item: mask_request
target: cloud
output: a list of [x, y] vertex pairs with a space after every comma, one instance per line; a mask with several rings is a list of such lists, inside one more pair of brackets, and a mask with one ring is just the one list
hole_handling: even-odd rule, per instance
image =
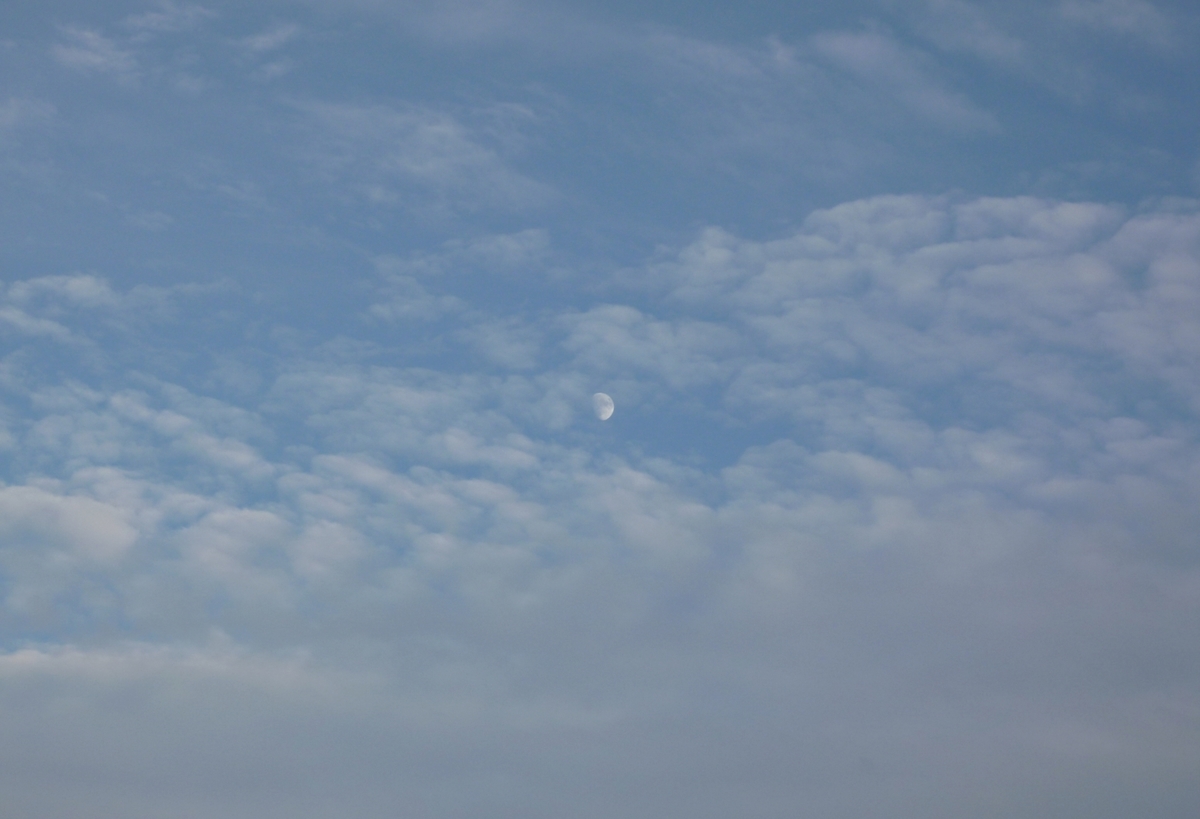
[[[780, 16], [762, 7], [681, 18], [659, 7], [582, 13], [532, 3], [308, 2], [306, 8], [152, 5], [63, 27], [14, 28], [0, 53], [16, 66], [0, 129], [42, 174], [11, 174], [0, 304], [0, 790], [13, 816], [392, 816], [650, 817], [813, 816], [1128, 816], [1196, 817], [1200, 487], [1200, 210], [1191, 199], [1140, 199], [1189, 160], [1186, 93], [1150, 88], [1164, 63], [1115, 60], [1110, 45], [1153, 48], [1146, 9], [1133, 4], [1003, 4], [949, 0]], [[1166, 94], [1119, 128], [1093, 104], [1112, 92]], [[138, 94], [88, 96], [78, 83], [43, 82], [39, 70], [91, 75], [140, 85]], [[1079, 199], [973, 193], [1063, 189], [1046, 170], [1068, 152], [1077, 171]], [[590, 410], [595, 391], [614, 396], [618, 412], [602, 424]], [[1100, 174], [1135, 192], [1111, 195]], [[1057, 105], [1046, 84], [1081, 104]]]
[[[383, 255], [373, 260], [380, 282], [368, 312], [372, 318], [393, 322], [427, 322], [468, 309], [465, 290], [477, 289], [480, 279], [491, 280], [499, 286], [513, 286], [522, 281], [542, 279], [548, 275], [547, 267], [552, 258], [548, 233], [541, 229], [530, 229], [510, 234], [488, 234], [467, 240], [457, 239], [448, 241], [435, 251], [414, 253], [407, 256]], [[463, 297], [452, 294], [460, 288], [464, 289]]]
[[943, 49], [971, 54], [984, 59], [1002, 64], [1018, 65], [1025, 61], [1028, 44], [1019, 37], [1004, 29], [980, 5], [956, 0], [930, 0], [924, 6], [923, 13], [916, 21], [917, 30], [929, 38], [938, 46]]
[[546, 203], [551, 197], [550, 188], [515, 171], [495, 149], [489, 147], [460, 121], [445, 113], [415, 106], [368, 106], [308, 102], [300, 106], [313, 127], [313, 143], [304, 156], [321, 175], [348, 186], [354, 196], [374, 206], [399, 207], [409, 210], [431, 209], [437, 214], [492, 208], [523, 210]]
[[107, 282], [93, 275], [75, 275], [73, 276], [50, 276], [15, 282], [8, 289], [8, 297], [11, 301], [24, 306], [32, 303], [61, 302], [71, 306], [95, 309], [115, 306], [119, 298]]
[[70, 330], [58, 323], [48, 319], [32, 317], [20, 310], [9, 307], [0, 308], [0, 321], [22, 333], [34, 336], [43, 336], [62, 341], [71, 340]]
[[[732, 224], [768, 201], [778, 201], [786, 211], [798, 190], [820, 202], [836, 202], [852, 190], [889, 190], [900, 165], [891, 160], [900, 153], [917, 157], [903, 166], [914, 175], [899, 184], [907, 190], [929, 184], [947, 170], [943, 163], [917, 166], [941, 150], [928, 147], [931, 139], [955, 156], [970, 142], [993, 139], [1005, 131], [999, 108], [978, 85], [963, 86], [946, 56], [915, 46], [879, 26], [868, 25], [864, 31], [828, 30], [811, 33], [768, 34], [753, 40], [693, 36], [670, 30], [631, 28], [600, 40], [602, 57], [588, 50], [573, 59], [592, 59], [630, 84], [630, 95], [655, 111], [656, 125], [648, 127], [622, 107], [588, 125], [593, 132], [612, 131], [611, 139], [625, 150], [634, 169], [650, 160], [657, 173], [670, 168], [686, 188], [738, 190], [740, 195], [703, 203], [709, 213], [721, 213], [720, 219]], [[639, 177], [631, 173], [624, 185], [636, 189]]]
[[123, 48], [114, 41], [96, 31], [80, 28], [65, 28], [63, 33], [67, 42], [54, 45], [51, 50], [51, 55], [63, 65], [76, 70], [109, 74], [125, 82], [133, 81], [138, 76], [138, 63], [132, 52]]
[[277, 50], [285, 45], [301, 32], [300, 26], [294, 24], [280, 24], [272, 27], [259, 34], [244, 38], [239, 42], [249, 51], [255, 53], [263, 53]]
[[61, 496], [37, 487], [11, 486], [0, 489], [0, 538], [6, 545], [6, 550], [16, 549], [46, 551], [63, 550], [89, 560], [107, 561], [120, 557], [128, 551], [136, 538], [136, 532], [124, 519], [120, 511], [109, 505], [84, 497]]
[[[45, 335], [87, 347], [114, 342], [114, 336], [128, 340], [135, 333], [168, 320], [175, 315], [179, 298], [194, 299], [203, 291], [213, 292], [213, 288], [184, 285], [169, 287], [137, 285], [124, 292], [115, 290], [106, 279], [90, 274], [45, 276], [13, 282], [7, 286], [0, 280], [0, 315], [9, 326], [23, 332]], [[118, 346], [109, 346], [108, 355], [116, 352]]]
[[[197, 45], [202, 47], [203, 39], [194, 33], [205, 21], [217, 17], [216, 12], [200, 6], [164, 0], [154, 9], [129, 15], [107, 34], [103, 29], [79, 25], [60, 26], [61, 41], [50, 46], [50, 54], [60, 64], [76, 71], [106, 75], [126, 86], [136, 85], [145, 80], [168, 79], [173, 90], [193, 94], [211, 87], [211, 77], [198, 76], [195, 71], [202, 58]], [[154, 229], [153, 221], [162, 215], [143, 214], [143, 220], [151, 220], [144, 226]], [[181, 42], [171, 35], [191, 34], [195, 39], [191, 42]]]
[[164, 0], [158, 4], [158, 9], [131, 15], [125, 18], [122, 26], [133, 31], [137, 39], [145, 39], [156, 35], [186, 31], [195, 27], [204, 20], [215, 17], [216, 13], [211, 10], [198, 5], [184, 4]]
[[734, 363], [741, 339], [727, 328], [717, 323], [688, 320], [670, 322], [653, 320], [632, 307], [621, 305], [602, 305], [583, 314], [562, 316], [560, 323], [568, 329], [563, 347], [574, 354], [580, 367], [590, 371], [614, 376], [648, 371], [674, 388], [720, 381]]
[[[829, 814], [890, 815], [905, 792], [913, 816], [994, 804], [1009, 814], [1041, 805], [1035, 786], [1101, 817], [1124, 815], [1116, 796], [1193, 807], [1197, 700], [1189, 685], [1200, 561], [1195, 551], [1200, 342], [1192, 331], [1200, 289], [1200, 217], [1187, 202], [1130, 213], [1110, 205], [1021, 198], [883, 196], [817, 211], [788, 236], [756, 241], [714, 228], [607, 281], [601, 301], [545, 299], [536, 309], [493, 308], [471, 288], [547, 258], [547, 236], [509, 233], [390, 260], [385, 268], [460, 306], [437, 317], [453, 341], [494, 351], [497, 370], [454, 357], [437, 369], [409, 363], [394, 326], [362, 325], [363, 338], [279, 348], [257, 374], [264, 388], [219, 398], [171, 382], [149, 354], [116, 374], [44, 381], [32, 370], [6, 369], [4, 392], [14, 459], [0, 495], [7, 646], [0, 658], [4, 705], [24, 726], [0, 746], [5, 789], [32, 810], [51, 804], [38, 758], [70, 759], [93, 785], [52, 791], [66, 813], [87, 797], [114, 816], [153, 804], [190, 805], [238, 771], [259, 790], [221, 789], [227, 813], [320, 815], [322, 792], [363, 815], [388, 811], [401, 792], [439, 815], [472, 815], [501, 799], [522, 815], [550, 816], [590, 801], [598, 777], [621, 787], [590, 814], [724, 816], [748, 799], [767, 815], [808, 798]], [[124, 310], [132, 294], [85, 276], [9, 283], [6, 304], [86, 339], [99, 332], [84, 316]], [[613, 381], [621, 412], [601, 426], [588, 413], [591, 392]], [[165, 344], [153, 322], [138, 329], [147, 351]], [[411, 773], [406, 780], [374, 773], [379, 758]]]
[[55, 107], [49, 103], [42, 101], [12, 97], [0, 104], [0, 133], [12, 131], [22, 127], [44, 123], [52, 119], [56, 112]]
[[458, 336], [477, 349], [480, 355], [490, 362], [507, 369], [530, 370], [537, 366], [543, 342], [542, 334], [534, 327], [519, 319], [501, 319], [488, 322], [482, 322], [460, 332]]
[[873, 32], [860, 33], [830, 33], [818, 35], [813, 39], [813, 48], [818, 55], [876, 88], [885, 89], [884, 94], [895, 97], [905, 106], [936, 124], [964, 131], [996, 131], [999, 126], [994, 117], [974, 104], [963, 94], [954, 92], [935, 80], [916, 54], [908, 53], [889, 37]]
[[[350, 6], [370, 14], [383, 24], [395, 26], [439, 44], [532, 43], [543, 45], [548, 35], [560, 34], [562, 22], [576, 22], [569, 10], [516, 0], [444, 0], [438, 3], [427, 0], [407, 0], [401, 3], [385, 2], [378, 0], [351, 0]], [[345, 8], [346, 3], [331, 3], [327, 0], [305, 0], [306, 4], [322, 10]]]
[[1103, 32], [1121, 35], [1137, 40], [1155, 49], [1166, 49], [1174, 44], [1173, 26], [1169, 17], [1150, 3], [1139, 0], [1069, 0], [1060, 4], [1059, 11], [1063, 18], [1069, 22]]
[[[1002, 378], [1019, 379], [1021, 350], [1055, 350], [1066, 356], [1058, 367], [1051, 358], [1038, 361], [1035, 368], [1055, 367], [1056, 375], [1045, 382], [1069, 386], [1078, 356], [1114, 357], [1131, 372], [1142, 371], [1137, 344], [1118, 341], [1113, 329], [1152, 322], [1177, 341], [1163, 341], [1156, 354], [1160, 362], [1194, 353], [1172, 299], [1161, 295], [1180, 276], [1190, 281], [1191, 269], [1171, 248], [1192, 245], [1193, 218], [1165, 214], [1120, 222], [1120, 211], [1097, 206], [1039, 203], [1032, 200], [981, 200], [947, 208], [914, 198], [881, 198], [813, 215], [803, 233], [777, 244], [737, 245], [716, 234], [687, 250], [678, 265], [664, 267], [663, 274], [675, 277], [673, 297], [690, 304], [720, 300], [760, 333], [765, 343], [793, 351], [819, 372], [831, 368], [880, 376], [902, 372], [919, 383], [939, 372], [957, 377], [985, 362], [971, 359], [973, 351], [1005, 361]], [[1151, 270], [1164, 270], [1139, 291], [1130, 283], [1127, 258], [1143, 253], [1151, 235], [1162, 233], [1158, 262], [1141, 261]], [[839, 337], [847, 344], [844, 361], [814, 352]], [[1177, 387], [1191, 402], [1195, 387], [1177, 382]], [[1176, 297], [1186, 304], [1193, 298], [1190, 288]], [[714, 241], [726, 245], [717, 256], [709, 249]], [[1023, 381], [1021, 390], [1034, 390], [1033, 381]], [[1157, 375], [1175, 381], [1165, 368]], [[1092, 390], [1080, 384], [1081, 399]]]

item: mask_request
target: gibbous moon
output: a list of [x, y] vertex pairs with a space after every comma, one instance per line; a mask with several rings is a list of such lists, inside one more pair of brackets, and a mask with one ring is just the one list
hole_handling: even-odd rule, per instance
[[603, 421], [609, 419], [613, 414], [615, 407], [614, 403], [611, 397], [607, 394], [598, 392], [592, 396], [593, 407], [597, 418]]

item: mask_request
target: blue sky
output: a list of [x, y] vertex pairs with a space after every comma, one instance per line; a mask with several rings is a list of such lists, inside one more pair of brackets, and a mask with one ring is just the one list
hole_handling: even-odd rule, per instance
[[[1200, 756], [1200, 551], [1200, 104], [1200, 16], [1187, 5], [1132, 0], [857, 2], [831, 9], [780, 4], [299, 1], [248, 3], [7, 3], [0, 11], [0, 810], [7, 817], [908, 817], [1195, 817]], [[591, 414], [597, 390], [617, 404], [606, 423]]]

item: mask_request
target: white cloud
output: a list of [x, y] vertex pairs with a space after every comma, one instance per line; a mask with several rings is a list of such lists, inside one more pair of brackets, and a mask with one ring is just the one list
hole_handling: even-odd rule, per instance
[[0, 489], [0, 540], [6, 544], [5, 550], [45, 551], [48, 555], [60, 550], [94, 561], [107, 561], [122, 557], [136, 540], [136, 530], [127, 522], [119, 509], [86, 497], [59, 495], [34, 486], [8, 486]]
[[500, 319], [480, 323], [459, 332], [458, 337], [476, 349], [483, 358], [501, 367], [518, 370], [532, 370], [538, 365], [544, 336], [538, 329], [519, 319]]
[[54, 45], [50, 52], [62, 65], [82, 71], [93, 71], [112, 75], [124, 81], [131, 81], [137, 78], [138, 70], [137, 60], [130, 51], [120, 46], [113, 40], [96, 31], [80, 28], [67, 28], [62, 30], [67, 42]]
[[[1063, 342], [1069, 339], [1099, 351], [1106, 345], [1095, 328], [1095, 310], [1118, 310], [1134, 315], [1146, 306], [1114, 267], [1129, 236], [1147, 229], [1161, 231], [1176, 223], [1182, 235], [1176, 241], [1187, 245], [1191, 221], [1167, 216], [1132, 220], [1121, 227], [1121, 212], [1099, 206], [1041, 203], [1034, 200], [981, 200], [953, 205], [917, 197], [883, 197], [814, 214], [796, 237], [769, 243], [744, 243], [712, 231], [682, 253], [678, 262], [658, 268], [659, 280], [670, 283], [672, 297], [696, 310], [724, 307], [766, 333], [769, 342], [794, 346], [779, 333], [791, 335], [804, 344], [830, 340], [829, 325], [839, 326], [845, 342], [859, 329], [888, 337], [866, 342], [878, 355], [893, 356], [906, 348], [894, 346], [894, 332], [913, 333], [907, 344], [914, 353], [929, 343], [938, 344], [935, 354], [948, 364], [979, 340], [984, 327], [1019, 329], [1021, 338]], [[965, 347], [935, 340], [940, 329], [953, 326]], [[1175, 255], [1160, 246], [1161, 266]]]
[[[559, 27], [552, 22], [561, 22], [563, 11], [558, 9], [516, 0], [411, 0], [402, 3], [382, 2], [378, 0], [350, 0], [353, 5], [375, 12], [387, 23], [394, 23], [406, 30], [415, 32], [437, 43], [450, 43], [543, 42], [547, 35], [559, 33]], [[305, 0], [314, 6], [328, 8], [328, 0]]]
[[1095, 30], [1114, 33], [1136, 39], [1156, 49], [1170, 48], [1175, 42], [1172, 20], [1152, 4], [1143, 0], [1067, 0], [1059, 5], [1059, 11], [1063, 18], [1072, 23], [1089, 27]]
[[671, 387], [684, 388], [718, 381], [729, 376], [743, 341], [732, 331], [718, 323], [689, 320], [671, 322], [657, 321], [628, 306], [618, 305], [602, 305], [582, 314], [562, 316], [558, 322], [568, 331], [563, 347], [573, 354], [582, 369], [612, 377], [629, 376], [635, 373], [651, 373]]
[[301, 29], [298, 25], [293, 23], [276, 25], [259, 34], [244, 38], [240, 42], [248, 50], [255, 53], [263, 53], [277, 50], [285, 45], [299, 34]]
[[305, 157], [317, 171], [342, 185], [348, 185], [354, 196], [374, 205], [447, 213], [493, 208], [522, 210], [546, 203], [552, 196], [549, 188], [517, 172], [497, 151], [483, 143], [467, 126], [449, 114], [415, 106], [368, 106], [309, 102], [301, 106], [313, 125], [313, 142]]
[[0, 133], [13, 131], [20, 127], [25, 127], [44, 123], [53, 118], [56, 113], [56, 108], [48, 102], [15, 97], [11, 97], [0, 104]]
[[[826, 31], [798, 43], [787, 43], [775, 37], [753, 46], [740, 46], [675, 35], [655, 34], [638, 43], [654, 66], [656, 82], [673, 85], [684, 79], [702, 85], [704, 95], [722, 100], [722, 111], [737, 111], [746, 126], [762, 129], [778, 121], [781, 115], [800, 119], [785, 130], [791, 140], [808, 131], [828, 129], [828, 121], [819, 129], [805, 115], [816, 99], [830, 99], [832, 106], [822, 106], [823, 117], [859, 118], [924, 122], [958, 131], [994, 131], [999, 127], [994, 117], [941, 79], [937, 62], [930, 55], [904, 46], [887, 33], [869, 30], [864, 32]], [[849, 97], [869, 95], [872, 111], [853, 111]], [[780, 102], [794, 97], [809, 103], [796, 111]]]
[[158, 4], [158, 9], [128, 16], [123, 22], [124, 26], [142, 37], [185, 31], [193, 28], [206, 19], [217, 16], [212, 10], [196, 5], [164, 0]]
[[[906, 21], [914, 33], [943, 53], [969, 55], [1021, 81], [1045, 88], [1083, 110], [1102, 106], [1122, 116], [1138, 118], [1166, 110], [1161, 88], [1155, 83], [1129, 83], [1133, 76], [1123, 69], [1125, 62], [1111, 51], [1115, 41], [1146, 48], [1163, 56], [1180, 57], [1180, 33], [1193, 24], [1185, 13], [1138, 0], [1064, 0], [1052, 4], [1020, 6], [983, 0], [926, 0], [903, 10]], [[1125, 157], [1104, 172], [1116, 175], [1130, 173], [1130, 160]], [[993, 97], [997, 104], [1008, 107], [1009, 101], [1002, 96]]]
[[1, 307], [0, 312], [0, 321], [24, 334], [35, 336], [42, 336], [65, 342], [72, 339], [70, 331], [64, 326], [54, 321], [44, 318], [32, 317], [20, 310], [10, 307]]
[[996, 131], [1000, 127], [993, 115], [972, 103], [966, 95], [949, 89], [935, 79], [918, 54], [908, 52], [892, 39], [879, 33], [827, 33], [813, 37], [813, 46], [818, 55], [882, 92], [881, 96], [893, 97], [916, 113], [938, 125], [964, 131]]
[[69, 276], [50, 276], [15, 282], [8, 289], [8, 298], [19, 305], [26, 306], [32, 303], [59, 300], [73, 306], [91, 308], [114, 307], [119, 299], [107, 282], [93, 275], [84, 274]]
[[170, 215], [157, 211], [134, 212], [126, 217], [128, 223], [140, 229], [150, 231], [160, 231], [172, 225], [175, 221]]
[[[603, 20], [543, 3], [307, 0], [310, 9], [150, 4], [111, 25], [17, 27], [0, 51], [18, 70], [0, 110], [0, 138], [13, 141], [0, 321], [0, 786], [6, 816], [392, 816], [641, 817], [820, 816], [1059, 816], [1197, 816], [1200, 530], [1200, 214], [1194, 201], [1150, 200], [1134, 208], [1028, 197], [872, 196], [802, 216], [809, 203], [882, 190], [1021, 189], [1063, 150], [1077, 155], [1075, 177], [1169, 187], [1187, 110], [1177, 88], [1149, 89], [1163, 63], [1120, 64], [1109, 47], [1179, 45], [1185, 14], [1134, 2], [1023, 4], [938, 0], [784, 19], [760, 6], [722, 27], [719, 13], [606, 8]], [[115, 97], [37, 75], [62, 66], [144, 87]], [[1042, 82], [1081, 102], [1163, 94], [1160, 103], [1111, 103], [1128, 127], [1037, 91]], [[618, 413], [601, 424], [588, 409], [596, 390], [614, 395]], [[1009, 144], [1001, 133], [1071, 136]], [[234, 285], [164, 286], [185, 277]]]
[[[108, 75], [127, 87], [138, 85], [144, 80], [167, 80], [174, 90], [191, 95], [212, 88], [212, 78], [196, 74], [200, 58], [195, 47], [200, 40], [195, 32], [204, 22], [217, 16], [212, 10], [200, 6], [163, 0], [153, 9], [125, 17], [116, 29], [106, 33], [103, 29], [76, 25], [60, 26], [61, 40], [50, 48], [51, 55], [60, 64], [78, 71]], [[128, 214], [133, 224], [149, 229], [162, 228], [164, 214], [152, 212]], [[188, 34], [197, 39], [190, 42], [181, 42], [166, 35]]]
[[[637, 792], [592, 813], [727, 816], [752, 790], [763, 813], [781, 813], [810, 791], [772, 766], [799, 759], [838, 789], [812, 797], [868, 817], [886, 812], [857, 793], [866, 769], [884, 779], [870, 793], [893, 808], [891, 778], [923, 784], [915, 812], [977, 807], [981, 787], [1006, 814], [1026, 811], [1029, 784], [1052, 780], [1056, 796], [1083, 803], [1121, 771], [1158, 772], [1123, 792], [1189, 801], [1198, 701], [1187, 684], [1200, 598], [1200, 561], [1195, 553], [1200, 341], [1193, 330], [1200, 292], [1200, 219], [1188, 205], [1130, 215], [1110, 206], [1040, 200], [879, 197], [816, 212], [790, 237], [756, 242], [714, 228], [606, 286], [605, 302], [507, 312], [469, 302], [440, 316], [463, 343], [486, 345], [512, 373], [406, 366], [400, 343], [282, 350], [241, 407], [147, 374], [48, 384], [27, 369], [7, 371], [3, 389], [32, 408], [8, 426], [19, 460], [0, 496], [6, 625], [13, 634], [54, 626], [61, 639], [0, 654], [4, 708], [38, 730], [36, 748], [112, 784], [112, 814], [155, 802], [180, 806], [234, 768], [259, 784], [264, 802], [233, 793], [226, 813], [320, 815], [319, 789], [364, 815], [391, 809], [401, 790], [443, 815], [473, 815], [502, 794], [521, 815], [560, 815], [565, 805], [587, 805], [598, 774]], [[406, 276], [435, 301], [459, 283], [546, 263], [546, 236], [515, 233], [382, 262], [384, 275]], [[85, 317], [127, 310], [131, 296], [94, 277], [52, 277], [9, 284], [5, 304], [85, 339], [97, 329]], [[31, 811], [48, 806], [27, 741], [0, 742], [0, 784]], [[587, 399], [603, 379], [616, 382], [620, 413], [601, 427], [589, 417]], [[360, 773], [376, 758], [413, 761], [411, 780]], [[699, 460], [670, 436], [725, 443], [729, 453]], [[544, 786], [503, 791], [494, 772], [543, 780]], [[55, 792], [65, 813], [96, 787]], [[713, 782], [693, 782], [695, 770], [721, 771]], [[1102, 800], [1091, 814], [1117, 816]]]
[[[758, 185], [770, 189], [771, 179], [797, 178], [802, 190], [828, 190], [835, 196], [864, 179], [896, 172], [889, 159], [911, 140], [924, 140], [935, 134], [949, 140], [997, 135], [1004, 127], [979, 87], [962, 85], [950, 64], [935, 51], [919, 49], [868, 23], [865, 31], [826, 31], [800, 36], [768, 35], [754, 41], [684, 35], [677, 32], [634, 28], [612, 32], [601, 50], [638, 63], [637, 90], [656, 111], [657, 123], [651, 130], [633, 120], [621, 123], [620, 139], [633, 156], [651, 156], [665, 167], [683, 165], [689, 178], [744, 179], [753, 175]], [[593, 49], [584, 49], [575, 59], [597, 59]], [[759, 177], [755, 167], [772, 169]]]
[[968, 53], [984, 59], [1002, 64], [1016, 65], [1025, 61], [1028, 46], [1023, 40], [1004, 29], [979, 5], [957, 0], [928, 0], [924, 5], [923, 12], [916, 24], [918, 30], [941, 48], [951, 51]]
[[441, 257], [443, 266], [452, 267], [466, 265], [484, 267], [503, 272], [514, 272], [524, 275], [545, 261], [550, 249], [550, 243], [547, 231], [540, 229], [529, 229], [510, 234], [492, 234], [468, 240], [453, 240], [446, 243]]
[[[509, 282], [534, 280], [544, 275], [552, 256], [548, 234], [542, 229], [530, 229], [511, 234], [490, 234], [467, 240], [448, 240], [436, 252], [421, 252], [406, 256], [384, 255], [373, 259], [376, 272], [381, 281], [368, 312], [371, 317], [393, 321], [430, 321], [467, 310], [470, 302], [449, 292], [479, 277]], [[512, 323], [502, 321], [493, 325], [492, 334], [498, 333], [501, 325], [508, 326], [510, 342], [496, 338], [511, 353], [501, 353], [496, 347], [497, 360], [528, 361], [536, 352], [532, 347], [531, 328], [518, 328]], [[462, 334], [464, 338], [478, 338], [483, 326], [474, 326]]]

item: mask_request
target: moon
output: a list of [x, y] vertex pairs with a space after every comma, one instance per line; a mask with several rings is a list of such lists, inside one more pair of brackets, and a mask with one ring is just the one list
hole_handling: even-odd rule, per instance
[[597, 418], [602, 421], [608, 420], [613, 414], [615, 407], [613, 400], [610, 396], [601, 392], [593, 394], [592, 401], [594, 410]]

